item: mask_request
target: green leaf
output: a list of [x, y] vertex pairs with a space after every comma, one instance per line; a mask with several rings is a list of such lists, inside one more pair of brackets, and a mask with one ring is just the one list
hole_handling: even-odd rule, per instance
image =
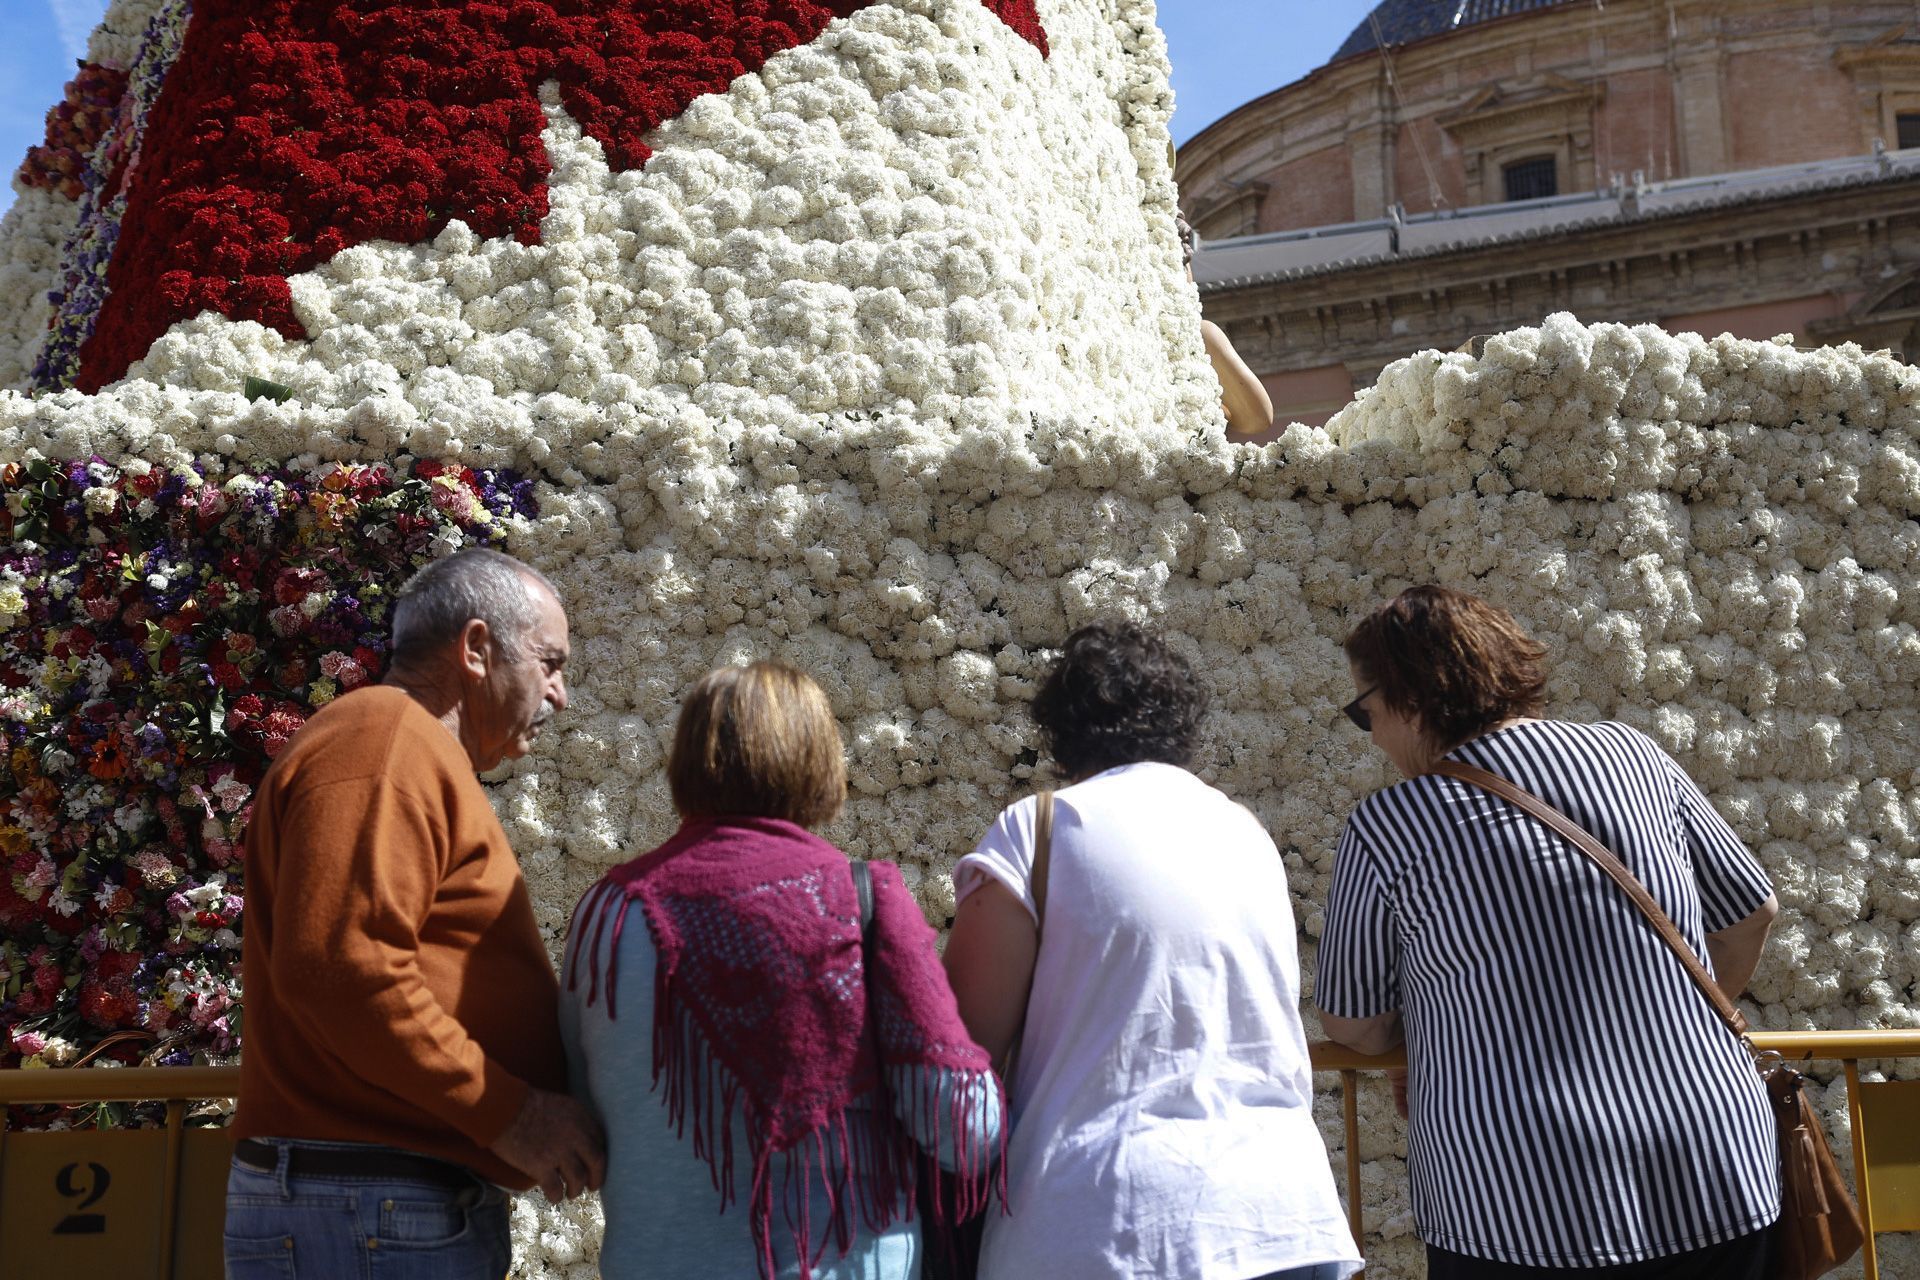
[[285, 403], [292, 395], [292, 389], [286, 385], [266, 379], [250, 375], [243, 380], [243, 393], [249, 400], [267, 399], [277, 403]]

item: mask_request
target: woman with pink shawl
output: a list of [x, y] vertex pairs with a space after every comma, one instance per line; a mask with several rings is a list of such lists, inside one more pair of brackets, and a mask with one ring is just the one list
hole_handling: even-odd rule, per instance
[[810, 830], [837, 814], [846, 791], [841, 739], [823, 691], [801, 671], [777, 662], [711, 671], [684, 700], [667, 771], [682, 827], [662, 846], [609, 872], [580, 901], [568, 937], [561, 1019], [576, 1094], [598, 1113], [607, 1131], [606, 1226], [600, 1265], [607, 1280], [759, 1275], [764, 1280], [916, 1280], [922, 1263], [921, 1223], [912, 1214], [917, 1165], [959, 1193], [928, 1197], [965, 1215], [986, 1205], [1002, 1145], [1003, 1097], [986, 1055], [966, 1034], [937, 958], [934, 935], [892, 864], [870, 863], [871, 910], [867, 928], [849, 859]]

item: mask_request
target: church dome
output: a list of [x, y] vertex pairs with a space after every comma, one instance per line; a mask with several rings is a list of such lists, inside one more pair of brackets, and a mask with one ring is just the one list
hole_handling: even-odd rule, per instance
[[1382, 0], [1339, 48], [1332, 60], [1337, 61], [1388, 46], [1397, 46], [1462, 29], [1504, 17], [1572, 2], [1572, 0]]

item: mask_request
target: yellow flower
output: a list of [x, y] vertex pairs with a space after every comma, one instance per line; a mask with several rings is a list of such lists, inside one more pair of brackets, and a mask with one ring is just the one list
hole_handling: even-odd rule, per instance
[[10, 628], [27, 610], [27, 601], [20, 584], [10, 581], [0, 581], [0, 632]]

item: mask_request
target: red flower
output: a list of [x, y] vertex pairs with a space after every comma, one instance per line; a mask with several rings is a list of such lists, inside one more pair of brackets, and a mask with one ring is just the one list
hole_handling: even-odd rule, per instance
[[142, 956], [129, 952], [111, 949], [102, 953], [82, 980], [78, 994], [80, 1013], [97, 1027], [108, 1029], [135, 1025], [139, 1012], [139, 1002], [132, 989], [132, 979], [142, 963]]
[[13, 877], [9, 874], [0, 874], [0, 927], [4, 927], [9, 934], [24, 936], [24, 931], [38, 916], [43, 908], [21, 896], [13, 887]]
[[263, 723], [261, 735], [262, 749], [270, 759], [277, 757], [304, 723], [306, 719], [289, 704], [268, 714]]
[[249, 693], [235, 699], [227, 711], [226, 724], [229, 732], [237, 732], [246, 728], [259, 719], [265, 712], [264, 701], [259, 694]]
[[326, 577], [319, 570], [310, 568], [285, 568], [276, 576], [273, 586], [273, 595], [276, 603], [283, 605], [297, 605], [314, 591], [327, 587]]

